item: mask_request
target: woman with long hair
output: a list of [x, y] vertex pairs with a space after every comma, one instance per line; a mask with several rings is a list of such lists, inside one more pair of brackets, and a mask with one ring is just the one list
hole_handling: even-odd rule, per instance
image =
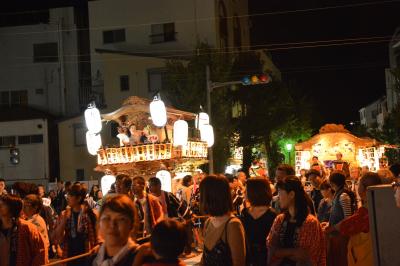
[[325, 240], [321, 226], [316, 217], [310, 214], [306, 193], [300, 180], [295, 176], [289, 176], [277, 183], [280, 207], [285, 211], [281, 214], [277, 216], [267, 239], [267, 244], [269, 248], [269, 265], [290, 266], [300, 265], [325, 266], [326, 262]]

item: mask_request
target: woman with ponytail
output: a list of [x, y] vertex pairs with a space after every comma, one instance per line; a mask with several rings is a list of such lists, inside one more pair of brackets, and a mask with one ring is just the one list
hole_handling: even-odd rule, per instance
[[267, 239], [267, 243], [269, 250], [269, 265], [290, 266], [303, 265], [322, 266], [326, 266], [326, 256], [324, 235], [321, 227], [316, 217], [310, 214], [310, 210], [308, 206], [307, 195], [300, 180], [294, 176], [288, 176], [282, 181], [278, 182], [277, 186], [279, 197], [280, 208], [284, 210], [283, 213], [277, 216]]

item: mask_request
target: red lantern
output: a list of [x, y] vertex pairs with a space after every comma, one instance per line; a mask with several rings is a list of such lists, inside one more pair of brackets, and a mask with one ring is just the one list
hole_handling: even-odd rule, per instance
[[270, 76], [266, 75], [263, 74], [262, 76], [261, 74], [259, 78], [260, 82], [266, 83], [269, 82], [269, 77]]

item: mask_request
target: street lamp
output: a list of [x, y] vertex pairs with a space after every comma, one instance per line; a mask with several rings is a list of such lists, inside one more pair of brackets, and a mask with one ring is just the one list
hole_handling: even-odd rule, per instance
[[293, 147], [294, 146], [290, 143], [287, 143], [286, 145], [286, 149], [288, 152], [289, 158], [288, 162], [289, 160], [289, 164], [291, 164], [291, 151]]

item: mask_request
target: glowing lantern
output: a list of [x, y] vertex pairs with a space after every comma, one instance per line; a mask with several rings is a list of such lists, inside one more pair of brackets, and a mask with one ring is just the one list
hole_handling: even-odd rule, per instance
[[171, 175], [168, 171], [164, 170], [161, 170], [156, 173], [156, 177], [160, 179], [161, 183], [161, 189], [168, 192], [171, 192], [172, 183], [171, 182]]
[[102, 127], [102, 125], [100, 113], [99, 111], [94, 103], [91, 103], [85, 111], [84, 114], [87, 128], [89, 132], [94, 133], [98, 133], [101, 131]]
[[108, 193], [111, 188], [112, 184], [115, 183], [116, 179], [115, 176], [111, 175], [106, 175], [101, 178], [101, 187], [103, 195], [104, 196]]
[[242, 84], [245, 85], [249, 85], [251, 82], [251, 80], [249, 76], [245, 76], [242, 80]]
[[179, 120], [174, 123], [173, 140], [173, 145], [176, 146], [184, 146], [187, 144], [188, 138], [188, 124], [186, 121], [182, 120]]
[[270, 82], [270, 78], [269, 75], [264, 75], [264, 74], [259, 77], [260, 82], [265, 83], [266, 83]]
[[88, 152], [92, 155], [97, 155], [97, 152], [102, 145], [102, 142], [101, 137], [99, 133], [92, 133], [89, 131], [87, 131], [86, 136], [86, 140]]
[[255, 75], [251, 77], [251, 83], [254, 84], [258, 83], [259, 81], [258, 77]]
[[212, 147], [214, 143], [214, 136], [213, 127], [210, 125], [204, 125], [201, 129], [200, 131], [201, 135], [201, 140], [207, 142], [207, 146], [210, 147]]
[[167, 114], [165, 105], [163, 101], [157, 96], [156, 96], [150, 104], [150, 112], [152, 120], [154, 125], [158, 127], [164, 127], [167, 122]]
[[209, 123], [209, 118], [208, 114], [204, 112], [200, 112], [197, 116], [196, 114], [196, 128], [200, 130], [201, 130], [201, 129], [204, 125], [208, 125]]

